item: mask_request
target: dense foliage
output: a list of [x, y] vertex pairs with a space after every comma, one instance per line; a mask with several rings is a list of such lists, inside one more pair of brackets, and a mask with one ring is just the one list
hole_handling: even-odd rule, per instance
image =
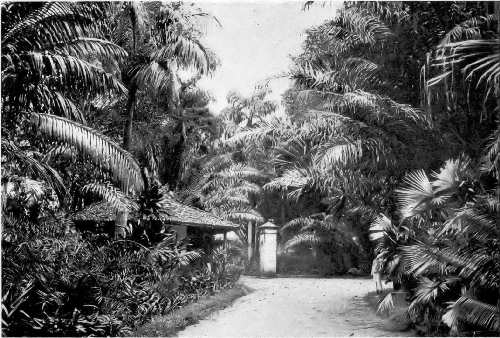
[[67, 231], [72, 228], [68, 221], [61, 217], [36, 220], [36, 224], [26, 220], [5, 220], [3, 229], [2, 306], [3, 334], [17, 336], [121, 336], [128, 335], [132, 329], [147, 322], [152, 316], [163, 314], [196, 300], [200, 297], [234, 285], [241, 271], [236, 261], [230, 261], [228, 248], [217, 246], [210, 252], [188, 249], [185, 243], [176, 243], [175, 233], [168, 234], [162, 241], [149, 248], [131, 240], [114, 241], [102, 234], [81, 234], [77, 231]]
[[[296, 66], [291, 73], [297, 84], [286, 95], [289, 113], [304, 124], [326, 123], [330, 126], [340, 125], [345, 128], [335, 130], [321, 143], [335, 156], [319, 175], [326, 175], [319, 182], [328, 187], [337, 187], [347, 198], [344, 214], [362, 207], [365, 219], [364, 235], [370, 222], [376, 255], [385, 259], [387, 272], [396, 285], [406, 291], [410, 303], [406, 313], [408, 319], [424, 332], [432, 334], [495, 334], [499, 331], [498, 256], [499, 184], [498, 180], [500, 107], [498, 100], [500, 84], [498, 39], [500, 11], [496, 3], [345, 3], [335, 19], [309, 31], [304, 53], [294, 59]], [[291, 220], [282, 229], [299, 228], [298, 234], [286, 244], [331, 242], [330, 237], [349, 222], [339, 217], [338, 208], [318, 220], [310, 217]], [[294, 174], [295, 182], [314, 182], [314, 176]], [[393, 305], [392, 293], [379, 306], [384, 311]], [[369, 187], [368, 202], [358, 200]], [[434, 170], [432, 182], [426, 175]], [[330, 231], [324, 232], [326, 218]], [[337, 246], [346, 240], [334, 240]]]
[[[265, 218], [273, 218], [281, 228], [281, 266], [299, 264], [325, 274], [345, 272], [351, 269], [369, 271], [369, 259], [378, 254], [386, 260], [386, 269], [395, 286], [407, 292], [409, 303], [407, 318], [425, 332], [433, 334], [490, 334], [498, 331], [498, 235], [499, 97], [498, 10], [493, 3], [346, 2], [333, 19], [307, 31], [302, 53], [294, 58], [290, 75], [295, 84], [284, 94], [285, 113], [265, 101], [265, 96], [242, 97], [234, 94], [228, 96], [229, 105], [222, 113], [224, 131], [212, 150], [217, 162], [206, 159], [206, 164], [234, 163], [231, 176], [240, 178], [237, 184], [257, 183], [263, 188], [258, 194], [238, 196], [238, 202], [248, 203]], [[213, 179], [227, 170], [223, 164], [208, 176]], [[248, 166], [264, 175], [259, 181], [249, 175]], [[381, 305], [382, 310], [390, 308], [392, 299], [390, 294]], [[435, 181], [428, 180], [426, 172], [434, 172]], [[228, 208], [233, 211], [237, 204], [227, 202]], [[374, 231], [374, 241], [369, 240], [370, 230]]]
[[[219, 22], [199, 8], [179, 2], [84, 2], [18, 3], [2, 3], [2, 327], [6, 335], [124, 335], [156, 314], [164, 313], [206, 294], [233, 284], [241, 271], [233, 253], [241, 251], [241, 244], [255, 242], [256, 226], [272, 218], [280, 227], [280, 266], [285, 270], [294, 264], [321, 274], [369, 271], [372, 257], [384, 258], [386, 274], [407, 297], [405, 319], [427, 334], [491, 335], [500, 332], [500, 249], [499, 245], [500, 195], [500, 3], [489, 2], [345, 2], [332, 19], [307, 30], [302, 53], [293, 57], [289, 75], [294, 83], [283, 96], [283, 106], [268, 100], [269, 83], [260, 83], [248, 98], [230, 91], [227, 107], [215, 116], [209, 110], [210, 94], [196, 87], [199, 78], [216, 70], [217, 58], [200, 41], [204, 24]], [[231, 250], [225, 246], [202, 250], [175, 240], [172, 229], [162, 224], [163, 201], [175, 197], [240, 225], [238, 245]], [[89, 232], [76, 229], [69, 215], [99, 201], [106, 201], [118, 215], [113, 237], [94, 229]], [[389, 310], [393, 303], [391, 292], [380, 304], [380, 311]], [[138, 214], [136, 221], [127, 220], [128, 214]]]
[[[209, 16], [194, 7], [176, 3], [40, 3], [2, 3], [2, 334], [17, 336], [123, 336], [155, 315], [166, 313], [206, 295], [234, 285], [241, 271], [236, 251], [217, 244], [196, 248], [187, 240], [179, 242], [175, 233], [162, 220], [164, 198], [174, 198], [168, 187], [175, 188], [181, 171], [185, 144], [198, 146], [211, 134], [213, 118], [206, 107], [210, 96], [196, 89], [196, 80], [216, 67], [213, 56], [199, 43], [195, 20]], [[118, 216], [113, 235], [96, 223], [87, 231], [74, 225], [71, 214], [97, 201], [105, 201]], [[132, 137], [148, 127], [155, 124], [161, 138], [141, 137], [142, 143], [136, 143], [132, 153], [128, 152]], [[174, 121], [181, 138], [174, 146], [165, 139], [170, 127], [165, 121]], [[194, 70], [193, 78], [183, 82], [177, 73], [186, 68]], [[134, 106], [138, 102], [145, 103], [137, 129]], [[135, 221], [127, 221], [128, 212], [137, 214]], [[164, 164], [171, 159], [178, 164], [171, 167]], [[195, 128], [204, 124], [208, 126], [206, 130]], [[166, 99], [162, 101], [155, 99], [163, 94]], [[126, 122], [122, 139], [122, 121]]]

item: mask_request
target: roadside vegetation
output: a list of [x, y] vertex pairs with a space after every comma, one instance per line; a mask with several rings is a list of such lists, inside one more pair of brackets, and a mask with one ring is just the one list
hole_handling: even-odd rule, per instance
[[133, 333], [133, 336], [145, 336], [149, 337], [156, 336], [175, 336], [176, 333], [188, 326], [195, 324], [213, 314], [231, 305], [237, 299], [251, 292], [248, 288], [242, 285], [236, 284], [233, 288], [223, 290], [215, 295], [207, 296], [201, 298], [195, 302], [173, 311], [165, 316], [157, 316], [152, 318], [150, 322], [139, 328]]
[[[279, 260], [281, 272], [329, 274], [368, 273], [374, 256], [384, 257], [385, 271], [397, 290], [405, 293], [404, 320], [427, 335], [498, 335], [500, 331], [500, 61], [500, 4], [493, 2], [346, 2], [331, 19], [307, 30], [301, 54], [293, 56], [287, 76], [294, 82], [284, 94], [282, 106], [268, 99], [269, 82], [257, 83], [253, 95], [227, 94], [227, 107], [216, 115], [207, 108], [212, 96], [196, 85], [202, 77], [217, 71], [218, 59], [200, 40], [205, 25], [219, 25], [218, 20], [196, 6], [179, 2], [81, 2], [19, 3], [2, 3], [2, 334], [18, 336], [119, 336], [131, 334], [154, 318], [167, 315], [168, 327], [181, 327], [193, 311], [205, 311], [197, 301], [234, 286], [243, 268], [249, 241], [255, 243], [255, 228], [271, 218], [280, 228]], [[178, 238], [170, 226], [166, 226], [164, 204], [171, 198], [239, 225], [238, 239], [228, 245], [204, 238], [198, 246]], [[70, 215], [103, 200], [119, 216], [111, 233], [97, 229], [77, 229]], [[390, 311], [395, 305], [392, 292], [379, 303], [380, 311]], [[329, 6], [309, 1], [303, 6], [325, 6]], [[247, 262], [250, 271], [256, 262]]]
[[[499, 333], [499, 202], [499, 59], [499, 9], [497, 3], [346, 2], [331, 20], [308, 30], [301, 54], [293, 57], [289, 75], [295, 83], [283, 96], [285, 112], [266, 100], [266, 83], [259, 85], [251, 97], [242, 98], [234, 94], [228, 95], [228, 106], [221, 114], [225, 129], [212, 153], [219, 160], [205, 162], [205, 171], [213, 163], [215, 172], [209, 177], [233, 177], [227, 187], [246, 193], [219, 200], [227, 215], [246, 209], [248, 223], [257, 212], [266, 219], [272, 218], [280, 227], [280, 267], [283, 272], [305, 272], [329, 275], [351, 271], [369, 273], [372, 258], [380, 254], [385, 260], [385, 271], [398, 289], [406, 293], [405, 321], [429, 335], [490, 335]], [[381, 312], [393, 308], [394, 300], [391, 292], [380, 304]], [[322, 6], [329, 11], [328, 5], [309, 2], [305, 6]], [[211, 201], [210, 191], [201, 200]]]
[[[193, 121], [209, 124], [212, 119], [206, 106], [209, 95], [196, 89], [196, 81], [202, 75], [214, 70], [216, 61], [213, 55], [199, 43], [198, 24], [209, 24], [210, 16], [197, 8], [179, 3], [77, 3], [61, 2], [15, 3], [2, 3], [2, 334], [12, 336], [125, 336], [156, 315], [166, 314], [208, 295], [233, 286], [241, 272], [241, 266], [228, 246], [215, 242], [209, 247], [194, 247], [187, 241], [177, 241], [175, 232], [162, 221], [164, 204], [180, 175], [185, 144], [193, 147], [211, 132], [192, 126]], [[105, 201], [123, 220], [110, 233], [99, 228], [83, 230], [75, 227], [70, 215], [97, 201]], [[183, 82], [178, 74], [184, 68], [193, 69], [194, 77]], [[132, 223], [126, 221], [129, 214], [136, 214]]]

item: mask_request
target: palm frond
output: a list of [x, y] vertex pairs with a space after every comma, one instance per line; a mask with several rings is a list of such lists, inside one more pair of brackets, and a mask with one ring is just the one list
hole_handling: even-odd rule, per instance
[[449, 320], [445, 321], [450, 327], [458, 319], [470, 324], [478, 326], [496, 332], [500, 331], [500, 323], [499, 319], [500, 315], [496, 306], [472, 298], [468, 296], [462, 296], [454, 302], [450, 307], [456, 311], [456, 315], [452, 316], [448, 315]]
[[422, 169], [408, 174], [403, 181], [407, 188], [401, 188], [396, 190], [400, 207], [401, 213], [404, 218], [410, 217], [428, 211], [435, 197], [431, 182], [426, 174]]
[[[500, 54], [497, 50], [496, 46], [500, 43], [500, 39], [494, 39], [488, 40], [480, 39], [478, 40], [469, 40], [447, 44], [441, 47], [450, 53], [441, 53], [436, 59], [436, 66], [442, 66], [447, 67], [453, 65], [459, 65], [465, 75], [464, 80], [470, 83], [475, 83], [475, 90], [484, 85], [486, 92], [486, 98], [497, 95], [500, 81]], [[446, 72], [446, 76], [442, 75], [428, 81], [428, 87], [434, 85], [447, 78], [453, 72]]]
[[202, 254], [201, 250], [195, 250], [191, 251], [188, 251], [180, 253], [179, 257], [180, 263], [182, 266], [187, 266], [203, 257]]
[[29, 51], [19, 54], [19, 59], [23, 62], [14, 64], [11, 70], [15, 74], [21, 70], [16, 67], [27, 67], [32, 74], [38, 74], [41, 76], [51, 76], [55, 79], [62, 79], [67, 83], [72, 83], [76, 86], [87, 87], [87, 90], [99, 93], [106, 92], [112, 90], [120, 94], [127, 92], [127, 89], [114, 77], [106, 72], [101, 68], [94, 65], [77, 57], [66, 55], [51, 54], [42, 52]]
[[500, 178], [500, 124], [489, 138], [488, 143], [486, 146], [486, 152], [483, 158], [483, 169], [484, 171], [492, 173], [498, 181]]
[[39, 160], [32, 155], [22, 150], [15, 144], [13, 142], [2, 139], [1, 145], [2, 155], [19, 163], [24, 172], [35, 177], [43, 180], [52, 188], [57, 195], [61, 204], [64, 204], [68, 193], [67, 189], [62, 179], [55, 169], [53, 168], [45, 162]]
[[275, 178], [263, 186], [263, 190], [287, 191], [290, 189], [299, 190], [306, 186], [310, 182], [310, 178], [304, 171], [298, 170], [287, 170], [279, 177]]
[[87, 195], [93, 195], [97, 196], [101, 198], [105, 201], [110, 203], [117, 211], [126, 210], [130, 212], [139, 209], [139, 208], [136, 202], [126, 197], [124, 193], [115, 187], [108, 183], [104, 184], [96, 183], [90, 183], [82, 187], [82, 192]]
[[481, 38], [481, 30], [486, 28], [482, 26], [487, 26], [493, 24], [495, 20], [495, 15], [491, 14], [485, 16], [473, 17], [462, 22], [447, 32], [441, 41], [440, 45], [445, 46], [453, 42], [464, 40], [472, 40]]
[[363, 8], [379, 16], [382, 20], [397, 23], [403, 23], [407, 21], [410, 17], [408, 9], [404, 2], [383, 2], [379, 1], [367, 2], [360, 2], [350, 1], [346, 3], [346, 7], [356, 7]]
[[78, 107], [69, 99], [60, 92], [50, 89], [46, 86], [40, 85], [37, 91], [34, 92], [31, 102], [37, 111], [48, 111], [54, 115], [63, 116], [69, 119], [77, 121], [85, 124], [86, 122], [85, 117]]
[[369, 232], [369, 236], [370, 240], [375, 241], [380, 239], [383, 238], [387, 230], [388, 230], [392, 227], [392, 223], [390, 219], [385, 215], [384, 214], [380, 214], [375, 220], [375, 221], [370, 224]]
[[294, 219], [293, 219], [284, 224], [280, 229], [280, 234], [284, 234], [288, 232], [292, 232], [295, 230], [297, 230], [306, 225], [312, 225], [315, 221], [315, 220], [309, 217], [299, 217]]
[[[103, 13], [100, 7], [92, 4], [84, 4], [64, 3], [46, 3], [40, 8], [30, 13], [25, 17], [20, 20], [6, 31], [2, 38], [3, 44], [13, 40], [16, 42], [21, 41], [29, 36], [35, 39], [34, 41], [29, 41], [29, 43], [35, 46], [40, 46], [45, 42], [60, 41], [64, 40], [68, 41], [89, 29], [91, 24]], [[32, 34], [35, 32], [39, 34]]]
[[330, 168], [341, 165], [346, 166], [352, 165], [358, 162], [363, 157], [363, 140], [355, 140], [351, 141], [347, 140], [339, 140], [339, 142], [334, 142], [325, 144], [321, 147], [325, 149], [317, 152], [315, 160], [317, 166], [325, 168]]
[[378, 305], [377, 309], [377, 313], [388, 313], [392, 312], [395, 308], [393, 297], [391, 292], [390, 291]]
[[90, 128], [64, 118], [47, 114], [42, 114], [32, 113], [32, 121], [37, 127], [40, 132], [76, 147], [80, 151], [105, 169], [111, 171], [115, 180], [120, 182], [122, 190], [127, 193], [132, 189], [140, 193], [144, 188], [144, 183], [140, 167], [131, 154], [124, 150], [118, 145], [105, 136]]
[[234, 178], [239, 179], [248, 179], [264, 178], [267, 176], [263, 172], [255, 168], [248, 166], [244, 164], [235, 164], [228, 168], [221, 171], [217, 173], [217, 176], [226, 179], [230, 179]]
[[308, 233], [300, 233], [294, 236], [290, 239], [284, 244], [284, 248], [285, 250], [293, 247], [301, 245], [312, 246], [316, 246], [321, 243], [325, 242], [325, 238], [321, 237], [314, 233], [310, 232]]
[[177, 77], [172, 68], [163, 63], [160, 63], [156, 61], [152, 61], [148, 63], [139, 66], [134, 72], [133, 80], [139, 88], [146, 88], [160, 94], [168, 91], [172, 88], [174, 88], [173, 92], [175, 96], [174, 101], [178, 101], [178, 93], [179, 83]]
[[493, 218], [487, 215], [478, 213], [470, 208], [464, 208], [458, 211], [455, 215], [447, 220], [438, 235], [442, 236], [445, 234], [460, 236], [460, 235], [469, 236], [475, 240], [483, 242], [489, 238], [500, 235], [500, 229], [498, 229]]
[[451, 193], [456, 190], [463, 180], [465, 168], [467, 168], [471, 160], [464, 158], [454, 160], [450, 159], [446, 161], [444, 167], [443, 166], [439, 172], [432, 175], [436, 178], [432, 183], [435, 193]]
[[69, 42], [62, 43], [51, 47], [59, 54], [64, 54], [74, 56], [80, 58], [96, 57], [99, 59], [108, 59], [112, 58], [121, 63], [128, 55], [126, 51], [121, 47], [107, 40], [87, 37], [80, 37]]
[[441, 297], [448, 292], [452, 290], [454, 284], [460, 281], [460, 279], [455, 277], [450, 277], [443, 280], [432, 280], [426, 277], [420, 278], [418, 287], [416, 289], [413, 301], [410, 305], [410, 309], [416, 306], [428, 305], [434, 303], [438, 297]]
[[189, 38], [182, 36], [175, 36], [167, 41], [165, 45], [153, 53], [152, 57], [155, 60], [173, 60], [183, 67], [187, 68], [189, 67], [193, 67], [202, 74], [210, 72], [211, 64], [208, 53], [203, 45], [198, 40]]

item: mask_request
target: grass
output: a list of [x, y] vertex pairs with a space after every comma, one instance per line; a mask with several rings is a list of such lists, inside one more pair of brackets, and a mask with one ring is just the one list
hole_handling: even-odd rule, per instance
[[148, 323], [138, 328], [133, 334], [133, 336], [146, 336], [150, 337], [155, 336], [175, 336], [175, 334], [188, 326], [194, 324], [215, 312], [223, 309], [229, 306], [237, 299], [251, 292], [249, 288], [239, 284], [233, 288], [224, 290], [212, 296], [201, 298], [196, 302], [187, 305], [164, 316], [156, 316]]

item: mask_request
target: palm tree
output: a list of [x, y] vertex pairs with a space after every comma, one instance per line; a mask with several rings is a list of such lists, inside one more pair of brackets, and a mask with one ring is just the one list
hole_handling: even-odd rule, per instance
[[[332, 209], [329, 214], [323, 213], [308, 215], [310, 216], [296, 218], [289, 221], [280, 228], [280, 234], [284, 243], [282, 248], [286, 253], [288, 249], [304, 247], [312, 249], [313, 258], [318, 258], [318, 253], [329, 256], [331, 260], [335, 260], [335, 270], [344, 272], [355, 265], [360, 266], [366, 270], [367, 253], [362, 244], [361, 240], [361, 233], [355, 227], [352, 216], [355, 215], [351, 212], [343, 210], [345, 199], [337, 202]], [[351, 261], [354, 257], [355, 262]]]
[[163, 135], [161, 142], [163, 143], [162, 158], [159, 164], [163, 169], [160, 178], [162, 182], [168, 184], [173, 190], [181, 185], [185, 175], [191, 174], [193, 170], [190, 167], [196, 159], [197, 156], [204, 156], [209, 150], [209, 145], [218, 137], [219, 127], [219, 118], [212, 114], [207, 106], [212, 98], [208, 92], [197, 88], [196, 83], [201, 77], [197, 75], [186, 82], [181, 81], [181, 86], [179, 94], [179, 105], [176, 113], [169, 115], [167, 119], [172, 132], [168, 135]]
[[[237, 163], [232, 157], [233, 153], [223, 153], [207, 156], [202, 159], [203, 167], [186, 188], [180, 193], [186, 203], [197, 203], [205, 209], [221, 217], [243, 225], [250, 223], [261, 224], [264, 220], [258, 209], [257, 201], [262, 193], [262, 189], [259, 181], [265, 179], [266, 175], [258, 169], [249, 166], [244, 163]], [[246, 235], [245, 231], [240, 229], [239, 237], [246, 242]]]
[[[485, 9], [478, 14], [458, 24], [445, 34], [432, 56], [428, 58], [426, 66], [422, 70], [423, 77], [426, 81], [424, 93], [427, 110], [431, 111], [434, 104], [439, 110], [448, 109], [451, 122], [447, 121], [448, 116], [440, 117], [443, 129], [454, 130], [452, 136], [459, 145], [460, 151], [464, 151], [471, 156], [475, 156], [480, 153], [485, 146], [491, 150], [490, 156], [486, 159], [491, 171], [498, 167], [498, 146], [500, 142], [498, 138], [500, 98], [500, 50], [498, 50], [500, 29], [500, 10], [497, 3], [485, 3]], [[459, 119], [464, 122], [460, 125], [455, 125], [454, 121]]]
[[227, 123], [230, 122], [237, 126], [243, 124], [247, 127], [252, 127], [256, 118], [260, 119], [276, 110], [276, 104], [272, 101], [265, 98], [270, 93], [269, 82], [264, 82], [256, 86], [253, 93], [249, 97], [245, 97], [236, 92], [229, 92], [227, 96], [227, 100], [230, 105], [221, 111], [221, 116]]
[[128, 87], [128, 97], [126, 106], [127, 118], [123, 136], [123, 147], [130, 151], [134, 114], [138, 91], [143, 90], [153, 95], [167, 95], [170, 108], [178, 116], [179, 94], [180, 85], [176, 70], [183, 68], [190, 68], [201, 74], [206, 74], [215, 68], [214, 56], [199, 42], [199, 34], [194, 21], [198, 18], [208, 17], [208, 14], [192, 7], [184, 6], [180, 3], [144, 3], [132, 1], [124, 3], [117, 3], [109, 18], [109, 30], [108, 34], [128, 51], [129, 57], [121, 70], [122, 76]]
[[[408, 308], [408, 315], [416, 322], [425, 311], [435, 318], [434, 329], [443, 323], [449, 327], [452, 333], [466, 333], [479, 330], [483, 333], [499, 330], [498, 292], [500, 271], [498, 260], [500, 249], [496, 240], [500, 234], [495, 220], [500, 206], [498, 199], [480, 184], [469, 159], [463, 158], [455, 160], [448, 160], [440, 171], [433, 174], [434, 179], [430, 180], [424, 171], [419, 171], [409, 174], [404, 183], [404, 187], [398, 190], [401, 217], [399, 231], [385, 215], [372, 225], [372, 240], [380, 241], [379, 248], [385, 252], [391, 265], [389, 269], [395, 278], [400, 278], [405, 274], [413, 279], [417, 284], [412, 293], [411, 303]], [[388, 239], [397, 245], [396, 249], [387, 247]], [[391, 303], [385, 300], [381, 306]], [[400, 229], [407, 229], [405, 234]]]
[[[61, 191], [61, 181], [56, 171], [43, 161], [34, 150], [38, 142], [32, 137], [28, 125], [34, 125], [37, 131], [76, 148], [106, 171], [110, 172], [114, 180], [120, 183], [123, 191], [142, 190], [144, 183], [137, 161], [115, 143], [98, 132], [84, 125], [85, 118], [74, 101], [80, 93], [88, 93], [93, 96], [111, 93], [122, 94], [127, 91], [120, 82], [100, 66], [93, 63], [94, 58], [101, 59], [112, 58], [121, 61], [128, 55], [122, 48], [102, 38], [102, 34], [97, 27], [106, 8], [105, 3], [33, 3], [28, 5], [20, 3], [2, 4], [3, 29], [2, 44], [2, 95], [3, 103], [2, 126], [2, 150], [10, 161], [17, 161], [16, 171], [8, 174], [23, 173], [27, 170], [51, 184], [57, 192]], [[60, 202], [65, 201], [60, 195]]]

